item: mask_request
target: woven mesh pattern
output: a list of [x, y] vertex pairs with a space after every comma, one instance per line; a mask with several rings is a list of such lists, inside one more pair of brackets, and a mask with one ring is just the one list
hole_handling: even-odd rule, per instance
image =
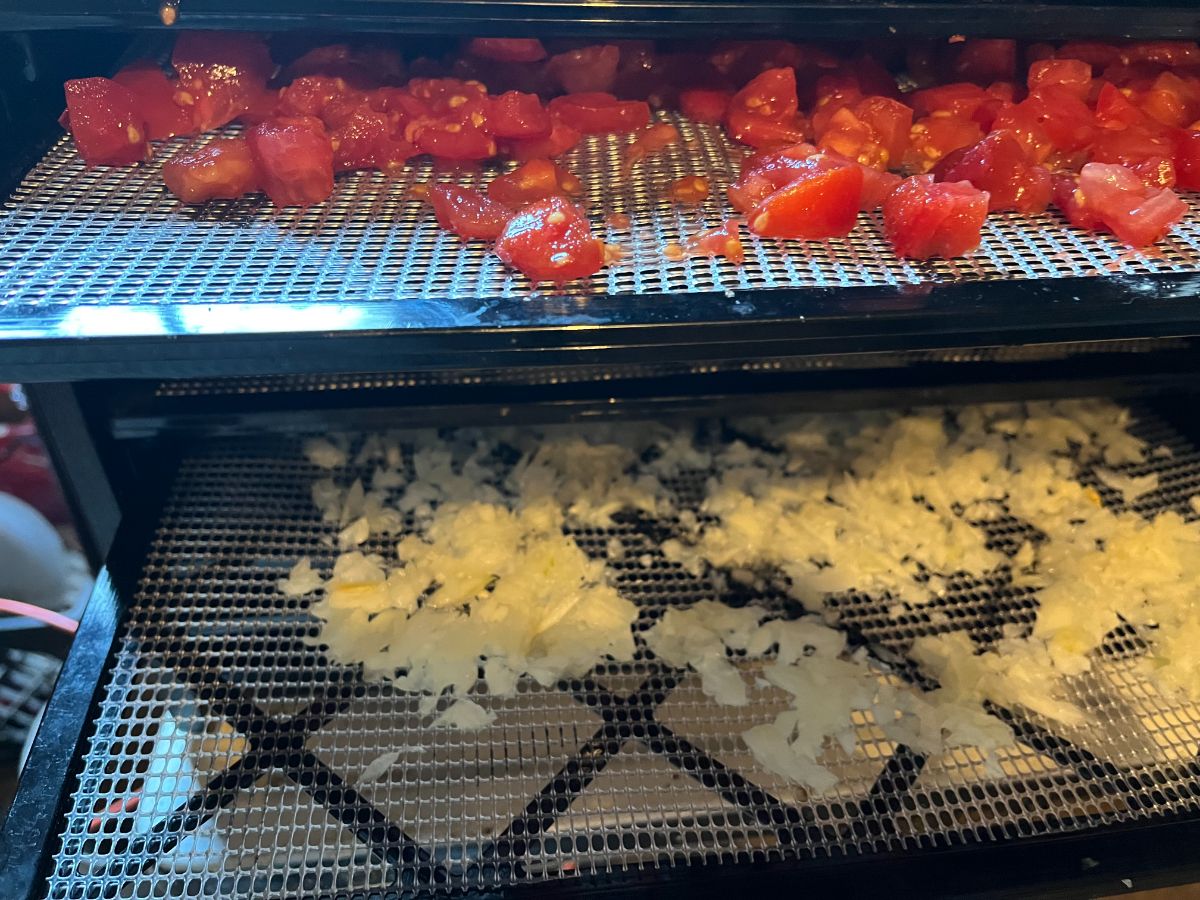
[[[704, 696], [694, 675], [662, 666], [644, 652], [632, 663], [602, 665], [586, 678], [543, 688], [523, 681], [515, 698], [480, 700], [497, 714], [493, 725], [474, 733], [431, 728], [413, 696], [361, 682], [354, 672], [331, 665], [302, 639], [316, 631], [302, 600], [286, 598], [273, 585], [299, 555], [331, 560], [333, 526], [323, 525], [308, 496], [314, 471], [293, 439], [259, 438], [198, 446], [183, 464], [149, 553], [61, 830], [47, 897], [310, 897], [379, 889], [421, 894], [569, 878], [579, 872], [792, 859], [965, 844], [1024, 835], [1060, 833], [1200, 808], [1200, 708], [1164, 699], [1133, 673], [1136, 636], [1114, 632], [1093, 672], [1070, 684], [1071, 699], [1087, 709], [1087, 724], [1069, 731], [1002, 709], [1020, 739], [997, 753], [997, 773], [972, 749], [925, 760], [886, 741], [865, 716], [858, 720], [858, 746], [828, 758], [843, 780], [835, 790], [817, 797], [759, 767], [738, 735], [787, 706], [788, 696], [759, 682], [747, 707], [723, 707]], [[833, 597], [830, 611], [880, 657], [899, 659], [891, 679], [904, 673], [903, 654], [915, 636], [964, 629], [985, 645], [1005, 623], [1030, 620], [1036, 599], [1001, 576], [982, 582], [954, 583], [946, 596], [902, 616], [889, 615], [887, 601], [856, 595]], [[626, 552], [611, 564], [619, 590], [640, 606], [639, 629], [667, 608], [713, 595], [713, 585], [666, 562], [656, 547], [671, 524], [632, 520], [575, 534], [584, 551], [600, 555], [615, 536]], [[1143, 438], [1174, 450], [1129, 470], [1159, 472], [1160, 488], [1136, 504], [1144, 512], [1170, 508], [1194, 518], [1186, 499], [1200, 490], [1200, 452], [1151, 417], [1139, 423]], [[1016, 547], [1019, 523], [1003, 521], [989, 525], [995, 545]], [[697, 502], [702, 483], [700, 475], [673, 485], [682, 505]], [[783, 598], [767, 593], [747, 598], [781, 611]]]
[[851, 353], [770, 359], [711, 361], [700, 364], [691, 362], [651, 361], [615, 365], [345, 374], [315, 374], [176, 380], [159, 383], [155, 392], [158, 397], [182, 397], [352, 391], [460, 385], [545, 385], [740, 372], [791, 372], [840, 369], [868, 369], [934, 363], [1022, 363], [1061, 360], [1085, 354], [1128, 354], [1184, 349], [1191, 345], [1183, 338], [1149, 338], [952, 349]]
[[[179, 205], [161, 183], [160, 164], [177, 152], [213, 139], [205, 136], [168, 142], [146, 166], [86, 169], [66, 137], [60, 141], [0, 208], [0, 308], [98, 304], [195, 304], [195, 316], [212, 304], [284, 301], [298, 302], [403, 299], [489, 299], [529, 295], [528, 281], [506, 269], [482, 242], [465, 243], [438, 228], [430, 207], [410, 190], [434, 177], [428, 162], [417, 162], [392, 179], [375, 172], [342, 176], [331, 200], [307, 210], [275, 208], [259, 195], [192, 208]], [[625, 136], [592, 136], [567, 157], [567, 166], [587, 184], [586, 201], [596, 232], [623, 249], [624, 258], [597, 276], [557, 291], [566, 296], [912, 284], [963, 279], [1016, 279], [1200, 270], [1200, 220], [1193, 215], [1151, 252], [1130, 251], [1111, 238], [1069, 230], [1055, 212], [1028, 218], [1010, 214], [990, 215], [980, 250], [964, 259], [910, 263], [896, 258], [883, 238], [878, 214], [864, 214], [856, 231], [846, 239], [806, 243], [748, 239], [747, 260], [740, 268], [723, 259], [679, 259], [664, 249], [729, 215], [724, 193], [745, 150], [731, 145], [717, 127], [689, 123], [673, 114], [661, 114], [679, 125], [685, 143], [645, 160], [630, 178], [620, 173]], [[700, 207], [676, 206], [663, 197], [671, 180], [696, 173], [710, 177], [713, 193]], [[493, 176], [491, 171], [454, 177], [462, 184], [478, 184]]]

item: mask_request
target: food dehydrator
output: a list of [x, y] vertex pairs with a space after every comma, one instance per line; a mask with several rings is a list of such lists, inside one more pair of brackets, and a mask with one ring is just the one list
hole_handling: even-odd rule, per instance
[[[669, 114], [688, 147], [650, 158], [631, 178], [619, 179], [620, 139], [592, 135], [565, 158], [588, 187], [589, 211], [625, 255], [597, 277], [536, 291], [482, 249], [441, 231], [410, 189], [432, 177], [420, 159], [392, 176], [366, 172], [340, 177], [331, 200], [306, 209], [276, 209], [257, 196], [184, 208], [162, 188], [161, 162], [201, 138], [176, 138], [140, 167], [87, 169], [57, 125], [63, 79], [115, 70], [123, 59], [168, 53], [172, 33], [153, 4], [47, 1], [0, 8], [0, 380], [25, 383], [101, 575], [43, 720], [0, 840], [0, 895], [25, 898], [628, 895], [724, 896], [741, 891], [1093, 895], [1194, 880], [1200, 827], [1200, 707], [1149, 693], [1128, 664], [1143, 648], [1132, 629], [1115, 631], [1103, 648], [1101, 674], [1073, 697], [1089, 716], [1069, 737], [1018, 711], [997, 709], [1019, 740], [995, 772], [966, 750], [933, 759], [864, 734], [836, 789], [814, 796], [757, 765], [738, 733], [776, 711], [765, 692], [733, 711], [705, 698], [694, 675], [641, 654], [548, 687], [525, 683], [482, 731], [431, 730], [415, 698], [323, 657], [305, 602], [274, 588], [298, 556], [329, 554], [332, 533], [308, 500], [314, 470], [300, 452], [305, 437], [399, 429], [654, 421], [1078, 397], [1113, 397], [1135, 410], [1137, 435], [1169, 450], [1134, 473], [1158, 473], [1160, 487], [1139, 511], [1181, 510], [1200, 483], [1200, 433], [1193, 413], [1200, 381], [1200, 195], [1183, 223], [1151, 252], [1069, 228], [1057, 213], [990, 216], [979, 252], [957, 260], [907, 261], [893, 255], [874, 212], [845, 240], [749, 243], [746, 264], [660, 253], [720, 210], [739, 155], [720, 129]], [[181, 0], [174, 28], [259, 30], [283, 37], [375, 32], [420, 49], [461, 35], [862, 40], [1200, 38], [1200, 10], [1156, 3], [828, 2], [359, 2], [242, 4]], [[964, 630], [981, 640], [1037, 616], [1036, 592], [1001, 581], [957, 583], [928, 610], [893, 616], [887, 599], [854, 594], [829, 600], [850, 639], [899, 670], [915, 636]], [[635, 516], [573, 535], [584, 549], [622, 542], [613, 582], [647, 620], [722, 590], [682, 571], [656, 552], [672, 525]], [[706, 207], [682, 211], [657, 201], [663, 185], [699, 167], [715, 186]], [[388, 780], [362, 778], [374, 759], [395, 755]], [[999, 520], [989, 537], [1002, 546], [1018, 526]], [[755, 602], [786, 605], [765, 589]]]

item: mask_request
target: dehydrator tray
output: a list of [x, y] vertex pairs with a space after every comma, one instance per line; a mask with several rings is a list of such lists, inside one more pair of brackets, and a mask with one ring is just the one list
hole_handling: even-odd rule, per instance
[[[1120, 879], [1149, 867], [1192, 867], [1200, 810], [1200, 707], [1162, 698], [1133, 671], [1141, 646], [1131, 633], [1113, 632], [1090, 675], [1075, 681], [1070, 699], [1087, 711], [1087, 723], [1064, 733], [1048, 721], [1007, 712], [1019, 741], [996, 752], [997, 775], [969, 748], [926, 759], [886, 742], [862, 719], [855, 752], [837, 764], [841, 784], [818, 797], [758, 766], [739, 737], [743, 729], [771, 718], [786, 700], [759, 685], [748, 707], [722, 707], [704, 697], [695, 674], [662, 665], [643, 649], [633, 663], [601, 665], [586, 677], [543, 688], [524, 682], [515, 698], [480, 700], [498, 715], [480, 732], [430, 729], [413, 695], [363, 682], [355, 671], [332, 665], [305, 640], [317, 631], [303, 600], [286, 598], [274, 585], [298, 557], [332, 558], [335, 526], [322, 523], [308, 492], [319, 471], [302, 459], [298, 438], [262, 437], [195, 445], [182, 463], [148, 546], [118, 542], [110, 568], [117, 590], [93, 602], [92, 623], [118, 623], [95, 701], [70, 769], [59, 817], [52, 816], [52, 797], [18, 797], [4, 850], [41, 897], [378, 897], [600, 886], [619, 893], [635, 885], [721, 894], [794, 869], [809, 888], [853, 884], [879, 890], [880, 878], [936, 877], [939, 890], [1001, 890], [1034, 878], [1122, 888]], [[951, 583], [949, 594], [902, 616], [889, 613], [890, 601], [856, 594], [830, 598], [827, 609], [879, 655], [898, 660], [917, 636], [963, 630], [986, 644], [1007, 624], [1032, 620], [1035, 595], [1001, 578]], [[640, 521], [573, 533], [585, 551], [602, 555], [614, 536], [626, 550], [613, 565], [617, 588], [638, 605], [643, 626], [669, 608], [714, 595], [714, 585], [667, 562], [658, 549], [660, 525]], [[1200, 489], [1200, 450], [1149, 412], [1135, 429], [1141, 438], [1172, 449], [1129, 470], [1157, 472], [1160, 488], [1137, 503], [1143, 514], [1170, 509], [1195, 518], [1187, 499]], [[31, 778], [44, 780], [62, 764], [75, 738], [51, 723], [39, 738]], [[58, 699], [84, 713], [91, 685], [76, 683], [77, 657]], [[701, 497], [702, 472], [672, 483], [681, 503]], [[1017, 526], [1004, 519], [990, 526], [995, 544], [1016, 546]], [[47, 827], [45, 859], [15, 841], [41, 827]], [[85, 621], [83, 658], [105, 656]], [[375, 760], [395, 754], [388, 776], [363, 776]], [[749, 599], [779, 610], [784, 598], [767, 593]]]
[[[685, 143], [644, 161], [630, 178], [619, 174], [626, 136], [591, 136], [565, 162], [584, 181], [592, 227], [625, 256], [593, 279], [535, 292], [524, 278], [506, 269], [482, 241], [466, 243], [438, 228], [429, 205], [411, 189], [436, 177], [480, 184], [496, 171], [439, 176], [419, 160], [392, 179], [373, 172], [341, 177], [331, 200], [310, 209], [275, 209], [260, 195], [193, 208], [178, 204], [161, 183], [162, 161], [213, 136], [171, 141], [146, 166], [86, 169], [67, 137], [59, 140], [0, 208], [0, 365], [9, 379], [260, 375], [396, 368], [493, 367], [675, 359], [736, 358], [1200, 334], [1200, 205], [1160, 246], [1138, 253], [1108, 237], [1075, 231], [1053, 211], [1033, 218], [1001, 213], [989, 217], [982, 248], [968, 258], [922, 262], [898, 260], [883, 239], [879, 214], [864, 214], [850, 237], [821, 243], [748, 239], [748, 259], [740, 268], [723, 259], [677, 258], [688, 237], [731, 214], [724, 193], [745, 150], [731, 144], [719, 129], [662, 114], [679, 125]], [[662, 196], [671, 180], [700, 173], [712, 181], [712, 197], [698, 209], [676, 206]]]

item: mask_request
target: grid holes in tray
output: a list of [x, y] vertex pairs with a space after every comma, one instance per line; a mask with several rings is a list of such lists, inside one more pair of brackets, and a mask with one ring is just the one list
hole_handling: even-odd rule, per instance
[[[335, 553], [308, 495], [316, 471], [300, 459], [296, 440], [259, 439], [203, 444], [184, 462], [145, 564], [61, 833], [47, 897], [316, 897], [328, 893], [493, 888], [601, 871], [713, 862], [744, 863], [926, 848], [1068, 831], [1200, 808], [1200, 710], [1156, 696], [1135, 673], [1131, 635], [1115, 634], [1095, 671], [1071, 683], [1072, 698], [1088, 709], [1088, 724], [1065, 731], [1035, 720], [1013, 719], [1021, 740], [997, 752], [994, 771], [970, 748], [923, 760], [884, 740], [865, 716], [857, 717], [859, 746], [830, 760], [843, 779], [836, 789], [818, 797], [758, 767], [738, 735], [788, 705], [786, 694], [753, 682], [749, 707], [723, 707], [703, 696], [695, 675], [664, 669], [650, 658], [600, 666], [589, 677], [544, 689], [525, 682], [515, 698], [480, 700], [498, 714], [494, 725], [475, 734], [429, 729], [413, 698], [329, 664], [305, 642], [315, 631], [300, 602], [277, 594], [273, 583], [300, 554], [328, 562]], [[1000, 578], [956, 585], [945, 599], [894, 618], [886, 601], [850, 595], [833, 604], [845, 625], [875, 644], [901, 653], [915, 635], [964, 629], [985, 643], [1002, 623], [1028, 621], [1034, 602]], [[712, 585], [665, 563], [646, 523], [626, 522], [610, 530], [585, 530], [578, 539], [597, 554], [611, 535], [625, 543], [626, 557], [613, 564], [620, 589], [641, 607], [643, 626], [668, 607], [712, 595]], [[1175, 451], [1140, 467], [1162, 473], [1164, 485], [1144, 507], [1188, 509], [1180, 484], [1196, 484], [1200, 454], [1162, 423], [1150, 417], [1138, 424], [1142, 437]], [[363, 769], [384, 753], [396, 753], [388, 775], [364, 782]], [[779, 610], [783, 597], [766, 590], [744, 597]], [[680, 498], [697, 494], [698, 473], [674, 486]], [[1016, 536], [1012, 523], [992, 525], [997, 542]]]
[[[341, 176], [332, 199], [311, 209], [276, 209], [259, 195], [192, 208], [180, 205], [161, 184], [160, 165], [173, 154], [212, 139], [204, 136], [167, 142], [147, 165], [125, 168], [85, 168], [67, 138], [61, 139], [0, 209], [0, 307], [150, 303], [208, 306], [221, 303], [404, 300], [469, 300], [523, 297], [531, 290], [524, 278], [505, 269], [482, 242], [464, 243], [439, 229], [427, 204], [410, 194], [410, 188], [434, 177], [479, 185], [494, 172], [434, 176], [428, 162], [416, 162], [391, 180], [376, 172]], [[1031, 218], [1002, 213], [989, 217], [982, 248], [969, 258], [913, 263], [897, 259], [882, 238], [879, 214], [864, 214], [856, 231], [845, 239], [806, 243], [748, 239], [747, 260], [740, 268], [723, 259], [667, 259], [662, 250], [729, 215], [724, 193], [745, 150], [730, 144], [719, 129], [663, 113], [661, 117], [679, 124], [684, 143], [643, 160], [630, 178], [619, 174], [627, 136], [592, 136], [565, 158], [567, 166], [584, 180], [593, 227], [626, 256], [599, 275], [558, 291], [566, 299], [598, 294], [661, 294], [755, 289], [872, 286], [966, 279], [1022, 279], [1200, 270], [1200, 222], [1191, 216], [1160, 246], [1146, 253], [1131, 251], [1109, 238], [1070, 230], [1054, 212]], [[697, 173], [710, 177], [713, 195], [698, 207], [675, 206], [662, 198], [672, 179]], [[629, 216], [630, 227], [617, 229], [608, 224], [613, 212]]]

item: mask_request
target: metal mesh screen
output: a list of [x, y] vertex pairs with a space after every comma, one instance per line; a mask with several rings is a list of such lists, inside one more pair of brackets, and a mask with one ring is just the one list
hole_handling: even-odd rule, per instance
[[[921, 849], [1080, 829], [1200, 808], [1200, 708], [1160, 697], [1133, 673], [1136, 636], [1114, 632], [1094, 670], [1070, 684], [1071, 698], [1089, 712], [1086, 725], [1069, 730], [1001, 709], [1020, 739], [997, 753], [998, 775], [971, 749], [925, 759], [884, 740], [867, 718], [860, 718], [855, 750], [828, 758], [843, 780], [835, 790], [817, 797], [758, 766], [738, 735], [788, 705], [788, 695], [758, 682], [749, 707], [722, 707], [702, 694], [696, 676], [661, 665], [644, 651], [632, 664], [604, 664], [587, 677], [543, 689], [526, 680], [513, 699], [481, 699], [497, 716], [479, 733], [430, 728], [412, 695], [361, 682], [353, 671], [333, 666], [302, 640], [316, 631], [302, 601], [281, 596], [274, 585], [299, 555], [332, 559], [334, 526], [322, 524], [308, 493], [317, 471], [302, 459], [295, 439], [261, 438], [201, 445], [183, 463], [149, 553], [62, 828], [46, 893], [50, 898], [211, 896], [308, 897], [382, 889], [408, 893], [494, 888], [591, 872]], [[828, 611], [879, 654], [902, 656], [914, 636], [965, 629], [983, 644], [997, 637], [1001, 624], [1031, 619], [1037, 601], [1002, 575], [986, 581], [952, 583], [947, 596], [895, 617], [886, 600], [857, 595], [833, 597]], [[714, 585], [667, 562], [657, 548], [667, 524], [632, 518], [611, 528], [575, 532], [584, 551], [600, 555], [614, 536], [625, 549], [611, 564], [619, 590], [640, 606], [639, 628], [647, 627], [667, 607], [714, 595]], [[1161, 486], [1135, 504], [1141, 512], [1172, 509], [1194, 518], [1187, 498], [1200, 490], [1200, 451], [1151, 416], [1139, 423], [1141, 437], [1172, 449], [1128, 470], [1158, 472]], [[1021, 526], [1010, 520], [990, 524], [993, 543], [1015, 549]], [[703, 472], [673, 484], [682, 505], [699, 502]], [[767, 593], [748, 598], [781, 611], [784, 598]], [[1107, 502], [1118, 497], [1096, 481]]]
[[[79, 304], [179, 304], [189, 308], [180, 315], [213, 315], [210, 306], [226, 302], [329, 301], [403, 299], [486, 299], [525, 296], [531, 291], [526, 279], [507, 270], [482, 242], [465, 243], [439, 229], [428, 205], [410, 190], [438, 176], [478, 185], [493, 173], [435, 176], [428, 162], [417, 162], [392, 179], [374, 172], [342, 176], [332, 199], [308, 210], [276, 209], [259, 196], [192, 207], [181, 206], [162, 185], [160, 165], [173, 154], [212, 139], [206, 136], [167, 142], [149, 164], [127, 168], [85, 168], [66, 137], [57, 144], [0, 209], [0, 306], [40, 307]], [[962, 279], [1022, 279], [1200, 270], [1200, 219], [1191, 215], [1160, 247], [1133, 252], [1111, 238], [1070, 230], [1055, 212], [1033, 217], [990, 215], [980, 251], [965, 259], [919, 262], [897, 260], [882, 236], [879, 214], [864, 214], [855, 233], [840, 241], [806, 242], [749, 239], [746, 262], [740, 268], [723, 259], [677, 259], [663, 250], [729, 215], [724, 193], [745, 150], [731, 145], [718, 128], [690, 123], [673, 114], [659, 114], [679, 125], [685, 143], [645, 160], [630, 178], [619, 172], [626, 136], [592, 136], [567, 157], [567, 164], [587, 185], [586, 202], [596, 231], [624, 249], [624, 258], [595, 277], [555, 292], [567, 296], [911, 284]], [[711, 199], [695, 209], [673, 205], [663, 195], [673, 178], [703, 173], [713, 182]]]

